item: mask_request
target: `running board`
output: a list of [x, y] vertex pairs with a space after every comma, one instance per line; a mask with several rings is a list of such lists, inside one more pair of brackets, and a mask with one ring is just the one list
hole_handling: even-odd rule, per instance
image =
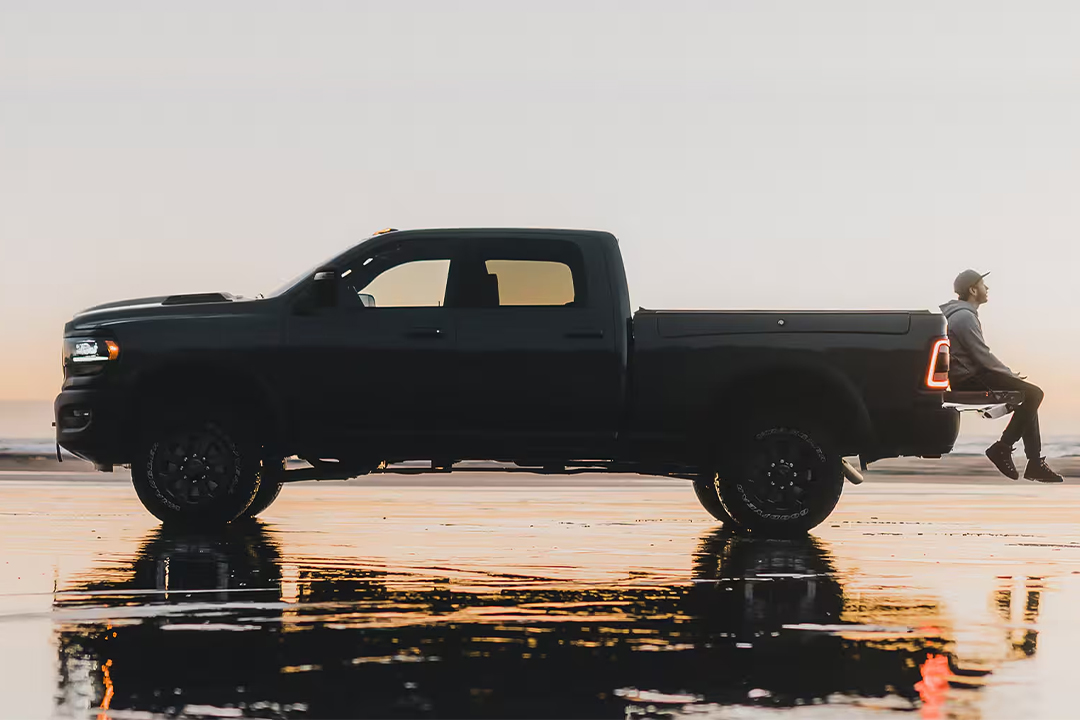
[[497, 466], [465, 467], [434, 464], [428, 467], [420, 466], [382, 465], [370, 471], [353, 467], [336, 467], [337, 463], [321, 463], [319, 467], [291, 469], [283, 471], [280, 476], [282, 482], [291, 482], [311, 480], [346, 480], [364, 476], [393, 474], [398, 475], [419, 475], [461, 473], [536, 474], [543, 475], [616, 474], [631, 474], [682, 479], [695, 479], [696, 475], [690, 472], [680, 472], [673, 469], [667, 472], [660, 471], [643, 473], [631, 467], [614, 465], [610, 466], [597, 465], [561, 466], [557, 469], [546, 470], [541, 467]]

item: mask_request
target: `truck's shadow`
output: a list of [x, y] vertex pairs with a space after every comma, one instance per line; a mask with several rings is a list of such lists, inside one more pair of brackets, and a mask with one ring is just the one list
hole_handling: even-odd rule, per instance
[[175, 714], [187, 706], [239, 707], [257, 716], [623, 716], [637, 689], [696, 696], [703, 702], [791, 705], [823, 699], [834, 694], [915, 699], [920, 665], [928, 654], [947, 650], [948, 640], [940, 637], [840, 636], [820, 627], [838, 624], [845, 606], [843, 587], [826, 544], [813, 538], [785, 541], [755, 540], [716, 530], [704, 536], [694, 558], [693, 582], [665, 585], [510, 584], [500, 591], [469, 592], [437, 580], [412, 583], [342, 560], [283, 563], [274, 531], [259, 523], [210, 536], [159, 529], [148, 535], [127, 568], [115, 569], [55, 599], [62, 676], [57, 702]]

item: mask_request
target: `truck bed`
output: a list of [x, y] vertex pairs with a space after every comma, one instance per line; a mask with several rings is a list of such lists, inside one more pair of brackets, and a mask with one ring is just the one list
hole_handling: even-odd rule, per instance
[[[717, 424], [717, 415], [736, 416], [785, 403], [795, 409], [834, 414], [849, 430], [840, 442], [849, 450], [871, 459], [911, 454], [936, 455], [950, 451], [959, 425], [956, 412], [942, 408], [943, 392], [927, 388], [926, 379], [931, 349], [947, 332], [943, 315], [929, 311], [776, 311], [641, 310], [635, 313], [631, 379], [633, 387], [632, 425], [656, 440], [690, 433], [689, 423], [705, 426]], [[719, 385], [709, 383], [710, 378], [722, 379]]]

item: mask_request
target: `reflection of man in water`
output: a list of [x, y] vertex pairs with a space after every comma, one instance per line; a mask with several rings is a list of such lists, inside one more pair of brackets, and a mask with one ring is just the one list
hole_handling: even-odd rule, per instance
[[1025, 377], [1014, 372], [992, 354], [984, 339], [977, 308], [988, 302], [988, 288], [984, 281], [985, 275], [969, 269], [959, 274], [953, 282], [957, 298], [941, 306], [948, 323], [948, 332], [951, 348], [950, 383], [953, 390], [998, 390], [1023, 392], [1024, 400], [1016, 409], [1001, 438], [986, 450], [986, 454], [1001, 473], [1013, 479], [1018, 479], [1019, 473], [1012, 460], [1013, 445], [1022, 438], [1028, 461], [1024, 475], [1026, 479], [1042, 482], [1062, 482], [1063, 478], [1048, 466], [1041, 452], [1041, 439], [1037, 412], [1043, 398], [1043, 391], [1035, 385], [1024, 381]]

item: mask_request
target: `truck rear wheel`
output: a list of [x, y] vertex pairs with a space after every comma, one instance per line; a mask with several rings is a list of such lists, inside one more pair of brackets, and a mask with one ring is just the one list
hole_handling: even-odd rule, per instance
[[841, 457], [830, 450], [827, 433], [808, 422], [763, 423], [741, 446], [731, 469], [721, 474], [718, 485], [723, 506], [737, 524], [752, 532], [775, 537], [787, 537], [804, 534], [825, 520], [834, 509], [843, 489]]
[[698, 477], [694, 479], [693, 484], [695, 493], [703, 508], [715, 518], [730, 528], [736, 525], [721, 502], [719, 492], [718, 477], [716, 473], [703, 473]]
[[234, 520], [249, 506], [259, 489], [260, 473], [258, 446], [243, 439], [220, 423], [191, 419], [157, 425], [147, 433], [132, 464], [132, 481], [138, 497], [150, 512], [165, 523], [192, 526], [222, 526]]

